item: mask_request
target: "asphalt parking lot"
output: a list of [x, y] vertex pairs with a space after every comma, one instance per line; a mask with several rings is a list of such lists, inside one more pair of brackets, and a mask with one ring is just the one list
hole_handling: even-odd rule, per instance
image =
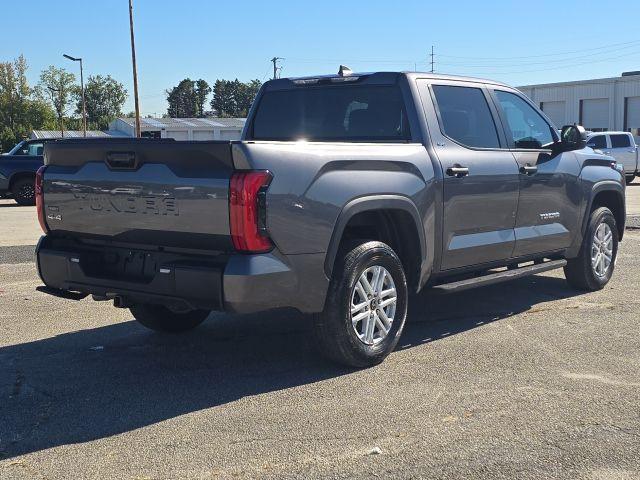
[[[133, 321], [129, 312], [86, 299], [77, 303], [47, 296], [34, 291], [39, 282], [31, 257], [39, 232], [32, 207], [12, 207], [10, 201], [0, 201], [0, 479], [117, 478], [137, 479], [294, 477], [311, 478], [538, 478], [625, 479], [640, 478], [640, 342], [639, 333], [640, 229], [628, 229], [620, 250], [614, 278], [605, 290], [587, 295], [569, 288], [560, 271], [450, 296], [421, 295], [411, 307], [407, 328], [398, 348], [381, 366], [358, 372], [324, 363], [315, 353], [305, 317], [287, 311], [237, 317], [214, 313], [202, 327], [185, 335], [167, 337], [150, 332]], [[640, 216], [640, 185], [628, 188], [628, 213]], [[635, 216], [629, 224], [640, 226]]]

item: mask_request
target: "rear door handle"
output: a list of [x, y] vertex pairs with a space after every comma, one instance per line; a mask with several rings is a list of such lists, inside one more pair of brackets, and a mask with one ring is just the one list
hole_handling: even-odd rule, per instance
[[457, 165], [452, 167], [447, 168], [446, 173], [449, 176], [456, 176], [454, 177], [460, 178], [469, 175], [469, 169], [470, 168]]
[[521, 167], [520, 168], [520, 173], [522, 174], [531, 175], [537, 173], [538, 169], [538, 167], [536, 166], [526, 165]]

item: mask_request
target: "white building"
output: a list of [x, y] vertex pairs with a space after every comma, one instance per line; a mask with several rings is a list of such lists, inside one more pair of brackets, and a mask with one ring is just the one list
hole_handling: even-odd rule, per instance
[[[239, 140], [246, 118], [219, 118], [140, 118], [142, 137], [155, 138], [173, 138], [177, 140]], [[122, 133], [131, 137], [135, 136], [135, 118], [118, 118], [109, 124], [109, 130]]]
[[592, 131], [604, 131], [608, 130], [623, 131], [631, 131], [636, 138], [640, 138], [640, 72], [626, 72], [619, 77], [524, 86], [518, 88], [540, 107], [559, 129], [563, 125], [577, 123]]

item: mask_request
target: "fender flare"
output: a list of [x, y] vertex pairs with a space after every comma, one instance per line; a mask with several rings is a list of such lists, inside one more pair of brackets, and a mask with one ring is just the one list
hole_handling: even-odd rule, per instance
[[[604, 191], [612, 191], [616, 193], [620, 199], [624, 212], [624, 218], [626, 218], [626, 209], [624, 187], [618, 182], [611, 180], [604, 180], [594, 184], [591, 189], [585, 211], [584, 212], [581, 229], [583, 236], [586, 231], [589, 219], [589, 213], [591, 210], [595, 197], [600, 193]], [[620, 227], [624, 228], [624, 224]]]
[[426, 250], [426, 243], [425, 234], [418, 209], [412, 200], [407, 197], [399, 195], [386, 195], [374, 195], [356, 198], [348, 202], [342, 209], [335, 224], [325, 259], [325, 272], [329, 278], [331, 278], [333, 269], [341, 240], [347, 224], [355, 215], [366, 211], [381, 210], [401, 210], [410, 214], [412, 218], [419, 237], [420, 255], [421, 261], [424, 261]]

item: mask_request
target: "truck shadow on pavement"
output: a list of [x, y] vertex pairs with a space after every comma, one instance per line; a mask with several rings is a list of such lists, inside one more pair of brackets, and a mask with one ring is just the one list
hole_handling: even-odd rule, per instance
[[[133, 320], [93, 329], [67, 333], [33, 342], [0, 348], [0, 460], [63, 445], [86, 442], [119, 434], [189, 413], [226, 404], [241, 398], [308, 384], [344, 375], [358, 375], [360, 372], [323, 362], [314, 350], [309, 327], [304, 317], [290, 311], [239, 317], [216, 314], [195, 331], [183, 335], [167, 337], [147, 331]], [[430, 342], [500, 320], [548, 302], [577, 295], [562, 279], [551, 277], [531, 277], [513, 282], [447, 296], [421, 295], [413, 302], [408, 323], [398, 349], [415, 348]]]

